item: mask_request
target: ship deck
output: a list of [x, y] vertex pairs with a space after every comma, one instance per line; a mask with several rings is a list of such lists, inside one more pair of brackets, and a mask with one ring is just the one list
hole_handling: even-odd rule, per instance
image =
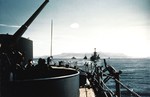
[[91, 88], [84, 87], [80, 88], [80, 96], [78, 97], [95, 97], [95, 96], [94, 92], [92, 88]]

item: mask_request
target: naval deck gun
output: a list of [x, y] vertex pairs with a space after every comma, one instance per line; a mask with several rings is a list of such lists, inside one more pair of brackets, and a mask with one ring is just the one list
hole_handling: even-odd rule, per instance
[[[33, 58], [32, 48], [32, 41], [28, 39], [23, 38], [22, 36], [33, 21], [45, 6], [49, 1], [50, 0], [45, 0], [42, 4], [28, 20], [12, 35], [1, 35], [0, 33], [0, 97], [79, 97], [79, 73], [77, 70], [64, 68], [51, 68], [50, 70], [44, 71], [44, 74], [40, 72], [34, 72], [35, 70], [37, 71], [36, 67], [33, 71], [29, 72], [27, 71], [29, 70], [22, 70], [18, 69], [14, 72], [11, 70], [13, 65], [14, 66], [15, 66], [14, 61], [12, 65], [11, 59], [12, 60], [18, 60], [19, 51], [20, 52], [25, 54], [24, 58], [26, 61]], [[30, 75], [34, 74], [33, 75], [30, 79]], [[24, 78], [19, 78], [21, 77], [26, 77]], [[12, 53], [16, 52], [15, 53], [15, 54]]]
[[50, 0], [45, 0], [41, 5], [33, 14], [18, 30], [12, 35], [4, 34], [0, 34], [0, 53], [4, 52], [8, 54], [10, 52], [13, 50], [16, 50], [22, 53], [23, 53], [24, 57], [24, 64], [26, 64], [28, 59], [33, 59], [33, 44], [32, 40], [27, 39], [22, 37], [22, 36], [30, 25], [42, 10], [46, 5], [49, 1]]
[[30, 25], [42, 10], [46, 5], [49, 1], [50, 0], [45, 0], [41, 5], [33, 14], [13, 35], [4, 34], [0, 34], [0, 97], [6, 97], [4, 96], [7, 92], [6, 91], [8, 87], [7, 86], [7, 85], [10, 80], [10, 74], [12, 71], [12, 69], [17, 62], [20, 61], [21, 58], [20, 54], [24, 55], [24, 59], [22, 60], [23, 64], [22, 62], [23, 65], [26, 64], [29, 59], [33, 59], [33, 44], [32, 40], [27, 39], [22, 37], [22, 36]]

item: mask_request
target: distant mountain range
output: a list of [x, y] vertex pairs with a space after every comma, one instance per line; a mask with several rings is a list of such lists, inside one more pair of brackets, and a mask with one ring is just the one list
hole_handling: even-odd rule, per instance
[[[86, 55], [88, 59], [89, 58], [91, 57], [93, 53], [64, 53], [56, 55], [55, 55], [52, 57], [57, 58], [73, 58], [71, 57], [80, 58], [84, 58], [85, 54]], [[97, 52], [97, 55], [98, 53], [100, 57], [103, 58], [128, 58], [128, 56], [122, 53], [111, 53], [101, 52]], [[45, 55], [45, 57], [46, 57], [46, 56]]]

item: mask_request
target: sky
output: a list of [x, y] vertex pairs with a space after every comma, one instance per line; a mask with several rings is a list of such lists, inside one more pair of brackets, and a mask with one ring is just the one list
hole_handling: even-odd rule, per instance
[[[122, 53], [132, 57], [149, 57], [150, 55], [150, 0], [50, 0], [49, 2], [23, 35], [23, 37], [33, 40], [33, 46], [34, 56], [50, 55], [50, 38], [51, 24], [51, 20], [53, 20], [53, 55], [64, 53], [85, 53], [93, 52], [95, 47], [98, 52]], [[45, 0], [0, 0], [0, 34], [14, 34], [20, 26], [24, 24], [25, 22]]]

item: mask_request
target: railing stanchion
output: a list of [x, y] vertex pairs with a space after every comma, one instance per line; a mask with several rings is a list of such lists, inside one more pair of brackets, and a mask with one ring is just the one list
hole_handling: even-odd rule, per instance
[[[120, 84], [116, 81], [115, 80], [116, 85], [116, 95], [119, 97], [121, 97]], [[115, 79], [118, 79], [116, 80], [120, 81], [119, 74], [117, 71], [115, 74]]]

